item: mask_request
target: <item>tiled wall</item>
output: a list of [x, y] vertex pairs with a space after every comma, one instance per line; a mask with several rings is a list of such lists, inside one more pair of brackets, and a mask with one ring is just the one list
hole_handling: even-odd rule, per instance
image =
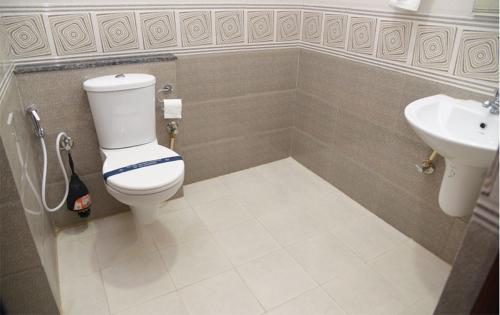
[[57, 269], [57, 259], [54, 230], [46, 212], [42, 208], [39, 197], [39, 176], [33, 169], [34, 161], [32, 147], [33, 143], [30, 138], [31, 131], [27, 125], [21, 110], [21, 105], [15, 79], [9, 75], [9, 81], [4, 89], [4, 94], [0, 99], [0, 204], [0, 253], [1, 279], [0, 286], [3, 310], [8, 314], [58, 314], [57, 304], [59, 300], [59, 291]]
[[[52, 205], [62, 198], [63, 182], [57, 164], [53, 148], [57, 133], [64, 131], [75, 140], [73, 155], [78, 173], [89, 188], [94, 202], [91, 218], [101, 217], [129, 209], [124, 205], [118, 202], [106, 192], [102, 179], [102, 161], [99, 155], [99, 147], [89, 106], [82, 84], [86, 78], [113, 73], [128, 73], [133, 72], [150, 73], [157, 78], [157, 90], [167, 83], [173, 85], [175, 95], [183, 99], [183, 115], [176, 144], [176, 151], [182, 154], [187, 166], [185, 178], [185, 183], [193, 182], [283, 158], [289, 156], [292, 115], [290, 107], [294, 100], [297, 75], [298, 49], [289, 49], [188, 56], [181, 56], [177, 61], [122, 65], [86, 69], [20, 74], [16, 75], [23, 104], [37, 103], [46, 133], [49, 156], [49, 201]], [[64, 209], [51, 214], [56, 226], [62, 227], [83, 221], [74, 214]], [[157, 110], [157, 136], [160, 144], [167, 145], [169, 141], [165, 123], [158, 105]], [[39, 154], [39, 144], [34, 147]], [[41, 160], [35, 164], [41, 165]]]
[[478, 92], [491, 93], [498, 82], [498, 17], [448, 17], [429, 14], [386, 11], [376, 11], [315, 5], [269, 5], [265, 6], [247, 5], [234, 6], [222, 5], [200, 6], [156, 5], [91, 6], [4, 7], [4, 16], [0, 22], [8, 30], [11, 56], [19, 60], [30, 61], [90, 57], [164, 51], [179, 53], [208, 52], [257, 48], [302, 47], [345, 58], [464, 87]]
[[[437, 173], [428, 176], [417, 173], [415, 166], [428, 156], [430, 150], [410, 129], [403, 116], [404, 106], [415, 99], [439, 93], [462, 98], [482, 99], [486, 96], [400, 73], [304, 49], [285, 49], [186, 56], [180, 56], [177, 61], [146, 64], [111, 66], [93, 69], [30, 73], [16, 75], [24, 103], [37, 102], [51, 147], [57, 133], [63, 130], [75, 138], [74, 156], [78, 171], [91, 190], [95, 203], [93, 217], [103, 216], [128, 209], [107, 194], [102, 183], [98, 145], [85, 93], [81, 87], [85, 78], [110, 73], [141, 71], [157, 76], [158, 87], [166, 83], [174, 84], [175, 96], [184, 99], [184, 108], [176, 148], [186, 160], [186, 183], [202, 180], [286, 157], [290, 155], [326, 179], [372, 211], [446, 260], [451, 261], [459, 246], [468, 218], [454, 219], [445, 215], [439, 208], [437, 198], [444, 165], [442, 160], [437, 160]], [[53, 204], [63, 191], [61, 179], [52, 156], [50, 178]], [[59, 227], [81, 221], [69, 211], [58, 211], [53, 218]], [[157, 135], [161, 144], [167, 144], [165, 122], [157, 111]]]
[[408, 126], [403, 114], [404, 107], [412, 101], [427, 96], [441, 93], [460, 98], [483, 100], [484, 96], [430, 81], [314, 52], [302, 50], [300, 54], [300, 63], [296, 105], [294, 109], [294, 129], [291, 156], [361, 203], [376, 214], [444, 259], [451, 262], [461, 242], [468, 218], [453, 218], [444, 214], [438, 206], [438, 193], [445, 162], [441, 158], [436, 162], [437, 171], [431, 175], [418, 174], [415, 166], [427, 157], [431, 151]]

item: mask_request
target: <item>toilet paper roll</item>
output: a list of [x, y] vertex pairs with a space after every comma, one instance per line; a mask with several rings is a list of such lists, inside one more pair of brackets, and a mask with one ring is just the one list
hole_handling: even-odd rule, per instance
[[164, 118], [167, 119], [178, 119], [182, 118], [182, 100], [180, 99], [164, 99], [163, 102]]
[[419, 7], [420, 3], [420, 0], [390, 0], [389, 3], [392, 6], [396, 8], [413, 11], [417, 11]]

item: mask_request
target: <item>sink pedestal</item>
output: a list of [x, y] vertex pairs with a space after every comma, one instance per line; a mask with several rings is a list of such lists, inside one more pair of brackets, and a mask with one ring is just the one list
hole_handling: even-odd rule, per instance
[[439, 204], [443, 211], [449, 215], [457, 217], [469, 215], [474, 207], [483, 182], [487, 172], [487, 168], [479, 168], [461, 164], [447, 158], [445, 159], [446, 167], [440, 189], [439, 198]]

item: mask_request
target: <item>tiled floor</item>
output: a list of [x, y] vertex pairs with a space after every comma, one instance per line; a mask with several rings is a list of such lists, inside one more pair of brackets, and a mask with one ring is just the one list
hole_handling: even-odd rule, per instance
[[335, 188], [290, 158], [184, 187], [185, 197], [168, 202], [162, 207], [160, 221], [146, 228], [137, 228], [129, 212], [91, 222], [85, 227], [67, 229], [59, 232], [58, 243], [63, 314], [165, 314], [218, 315], [263, 314], [277, 315], [342, 314], [431, 314], [450, 270], [450, 266], [375, 216]]

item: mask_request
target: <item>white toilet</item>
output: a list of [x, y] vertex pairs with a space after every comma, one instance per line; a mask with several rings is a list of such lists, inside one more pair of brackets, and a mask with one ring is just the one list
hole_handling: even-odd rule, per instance
[[156, 137], [155, 118], [155, 77], [147, 74], [117, 74], [90, 79], [85, 81], [83, 85], [88, 97], [101, 151], [101, 156], [104, 162], [102, 170], [107, 191], [115, 198], [121, 202], [130, 206], [134, 216], [140, 224], [148, 224], [153, 222], [157, 216], [159, 204], [173, 196], [182, 185], [184, 178], [184, 163], [181, 157], [175, 152], [158, 144]]

